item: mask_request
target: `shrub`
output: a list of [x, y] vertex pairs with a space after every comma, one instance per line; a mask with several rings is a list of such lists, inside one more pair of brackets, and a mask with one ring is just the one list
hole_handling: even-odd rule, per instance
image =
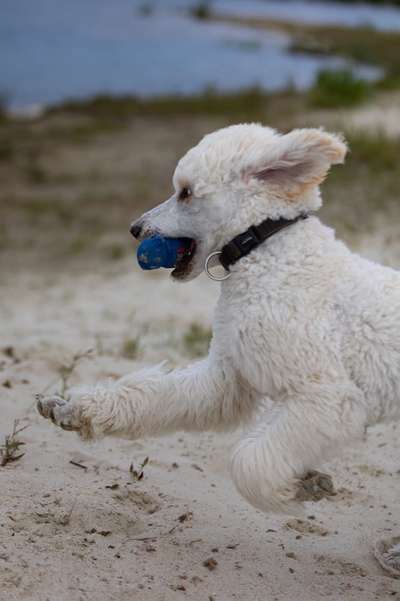
[[321, 108], [328, 108], [353, 106], [366, 100], [369, 96], [371, 92], [371, 85], [366, 81], [355, 76], [351, 70], [343, 69], [345, 70], [323, 70], [319, 72], [315, 83], [310, 92], [310, 100], [312, 105]]
[[211, 10], [210, 3], [208, 0], [204, 0], [199, 2], [196, 6], [191, 9], [190, 13], [194, 18], [202, 20], [206, 20], [211, 18]]

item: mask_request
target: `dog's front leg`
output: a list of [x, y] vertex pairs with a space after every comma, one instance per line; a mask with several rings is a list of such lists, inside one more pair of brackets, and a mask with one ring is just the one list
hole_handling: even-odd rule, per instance
[[302, 392], [298, 392], [278, 402], [271, 412], [262, 414], [256, 427], [243, 438], [234, 450], [231, 467], [234, 481], [239, 492], [254, 506], [264, 511], [272, 511], [296, 514], [300, 508], [301, 495], [299, 491], [300, 481], [310, 470], [314, 470], [330, 453], [340, 450], [344, 444], [362, 436], [366, 420], [366, 413], [362, 394], [353, 384], [346, 382], [342, 384], [332, 383], [307, 385]]
[[72, 390], [68, 401], [56, 395], [44, 398], [38, 398], [38, 408], [40, 413], [64, 429], [76, 430], [84, 438], [92, 438], [110, 435], [133, 438], [162, 434], [178, 430], [229, 429], [238, 424], [250, 411], [251, 400], [248, 393], [242, 391], [236, 382], [235, 374], [229, 368], [225, 368], [218, 362], [208, 358], [183, 369], [179, 369], [166, 373], [162, 367], [146, 369], [105, 385], [100, 385], [90, 388], [83, 387]]

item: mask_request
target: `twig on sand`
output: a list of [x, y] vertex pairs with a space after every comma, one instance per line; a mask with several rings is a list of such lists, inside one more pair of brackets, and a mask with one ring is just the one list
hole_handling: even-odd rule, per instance
[[84, 465], [80, 463], [73, 460], [70, 460], [69, 463], [73, 465], [82, 469], [86, 470], [88, 469], [87, 466]]
[[156, 540], [160, 538], [162, 538], [171, 534], [178, 528], [179, 524], [173, 527], [167, 531], [158, 535], [149, 536], [143, 537], [137, 537], [126, 539], [129, 541], [135, 541], [148, 542]]

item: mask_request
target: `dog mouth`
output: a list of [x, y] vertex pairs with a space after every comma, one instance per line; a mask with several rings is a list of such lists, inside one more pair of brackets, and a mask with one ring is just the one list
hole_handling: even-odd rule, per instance
[[177, 280], [184, 279], [191, 273], [193, 266], [193, 262], [196, 254], [197, 248], [197, 242], [192, 238], [184, 238], [185, 243], [182, 248], [178, 253], [176, 264], [171, 274], [172, 277]]

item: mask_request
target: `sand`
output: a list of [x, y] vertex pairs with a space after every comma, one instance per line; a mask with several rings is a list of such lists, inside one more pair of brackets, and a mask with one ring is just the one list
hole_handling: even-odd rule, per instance
[[[338, 495], [306, 507], [306, 517], [302, 522], [288, 516], [264, 515], [247, 504], [233, 488], [228, 470], [230, 448], [240, 434], [183, 434], [134, 442], [108, 439], [94, 444], [83, 444], [76, 435], [59, 430], [38, 416], [34, 408], [34, 393], [56, 388], [60, 366], [68, 363], [76, 352], [94, 348], [90, 357], [81, 360], [70, 379], [71, 383], [93, 382], [98, 378], [116, 377], [138, 367], [167, 358], [173, 366], [190, 360], [182, 340], [192, 321], [209, 327], [219, 286], [203, 277], [188, 285], [173, 284], [166, 274], [141, 274], [131, 259], [122, 261], [117, 268], [73, 274], [26, 273], [10, 274], [0, 283], [0, 315], [2, 330], [0, 357], [0, 434], [10, 433], [15, 418], [28, 427], [20, 435], [25, 456], [0, 468], [1, 513], [0, 526], [0, 601], [110, 601], [229, 600], [252, 601], [382, 600], [400, 597], [400, 582], [384, 572], [372, 554], [375, 540], [400, 533], [398, 502], [400, 475], [398, 426], [391, 424], [371, 429], [366, 439], [323, 468], [333, 476]], [[135, 361], [120, 356], [125, 341], [138, 338], [139, 352]], [[150, 457], [141, 480], [134, 480], [128, 469], [132, 462], [136, 471], [146, 457]]]

